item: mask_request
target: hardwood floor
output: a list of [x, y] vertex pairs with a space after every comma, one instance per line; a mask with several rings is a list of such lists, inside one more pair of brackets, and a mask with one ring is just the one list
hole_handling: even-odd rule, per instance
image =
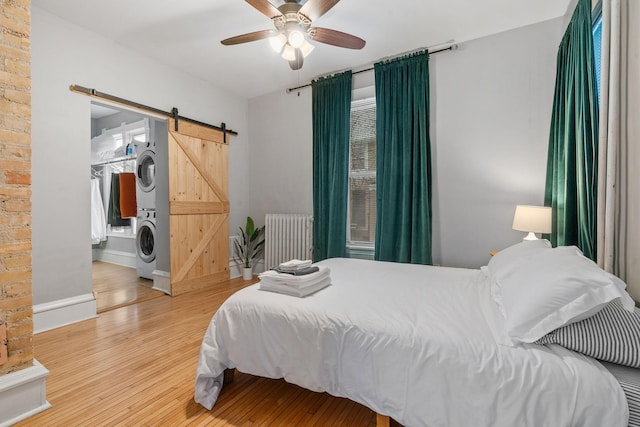
[[210, 412], [193, 401], [193, 386], [200, 345], [211, 317], [224, 300], [234, 292], [250, 283], [237, 278], [206, 290], [192, 292], [179, 296], [158, 298], [104, 312], [97, 318], [34, 335], [35, 358], [50, 371], [47, 381], [47, 398], [53, 407], [22, 422], [17, 426], [139, 426], [255, 426], [375, 426], [376, 414], [363, 406], [346, 399], [333, 397], [325, 393], [314, 393], [283, 381], [261, 378], [237, 372], [234, 382], [224, 387], [214, 408]]
[[164, 292], [152, 289], [153, 281], [138, 277], [136, 269], [98, 261], [92, 262], [92, 287], [96, 300], [97, 308], [97, 312], [100, 313], [120, 307], [160, 297], [167, 296]]

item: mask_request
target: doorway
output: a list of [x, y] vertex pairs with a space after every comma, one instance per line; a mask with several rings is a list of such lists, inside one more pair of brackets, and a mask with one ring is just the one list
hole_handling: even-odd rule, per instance
[[149, 222], [148, 216], [152, 216], [155, 225], [155, 191], [141, 191], [137, 176], [141, 168], [146, 179], [155, 171], [153, 165], [142, 168], [137, 159], [147, 152], [153, 137], [154, 119], [136, 112], [98, 103], [91, 102], [91, 177], [92, 269], [92, 286], [98, 313], [124, 306], [164, 296], [164, 292], [154, 288], [153, 273], [156, 267], [154, 243], [149, 237], [149, 233], [145, 234], [144, 247], [138, 248], [141, 231]]

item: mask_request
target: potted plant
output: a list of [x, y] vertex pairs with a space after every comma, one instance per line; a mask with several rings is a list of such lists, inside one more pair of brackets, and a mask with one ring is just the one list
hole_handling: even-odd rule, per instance
[[238, 237], [234, 240], [235, 252], [235, 257], [238, 263], [242, 264], [243, 272], [243, 280], [249, 280], [252, 278], [253, 268], [255, 262], [262, 254], [264, 250], [264, 227], [255, 227], [253, 219], [249, 216], [247, 218], [245, 228], [239, 227], [240, 233]]

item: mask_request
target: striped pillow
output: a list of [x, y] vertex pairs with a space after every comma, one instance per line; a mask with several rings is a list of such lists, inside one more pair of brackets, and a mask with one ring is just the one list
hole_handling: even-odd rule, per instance
[[629, 410], [629, 416], [628, 427], [640, 427], [640, 371], [614, 364], [603, 362], [603, 366], [617, 379], [627, 399]]
[[549, 333], [537, 341], [536, 344], [558, 344], [566, 348], [597, 359], [635, 368], [640, 368], [640, 309], [636, 307], [633, 312], [626, 311], [617, 298], [608, 304], [594, 315], [588, 318], [557, 329]]

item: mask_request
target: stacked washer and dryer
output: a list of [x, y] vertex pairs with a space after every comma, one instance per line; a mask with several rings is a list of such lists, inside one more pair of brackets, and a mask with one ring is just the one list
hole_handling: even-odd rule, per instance
[[156, 251], [155, 247], [156, 235], [156, 176], [155, 172], [156, 158], [155, 142], [152, 141], [137, 145], [136, 168], [136, 193], [138, 213], [137, 218], [136, 248], [137, 256], [137, 261], [136, 268], [138, 276], [153, 280], [153, 272], [156, 268]]

